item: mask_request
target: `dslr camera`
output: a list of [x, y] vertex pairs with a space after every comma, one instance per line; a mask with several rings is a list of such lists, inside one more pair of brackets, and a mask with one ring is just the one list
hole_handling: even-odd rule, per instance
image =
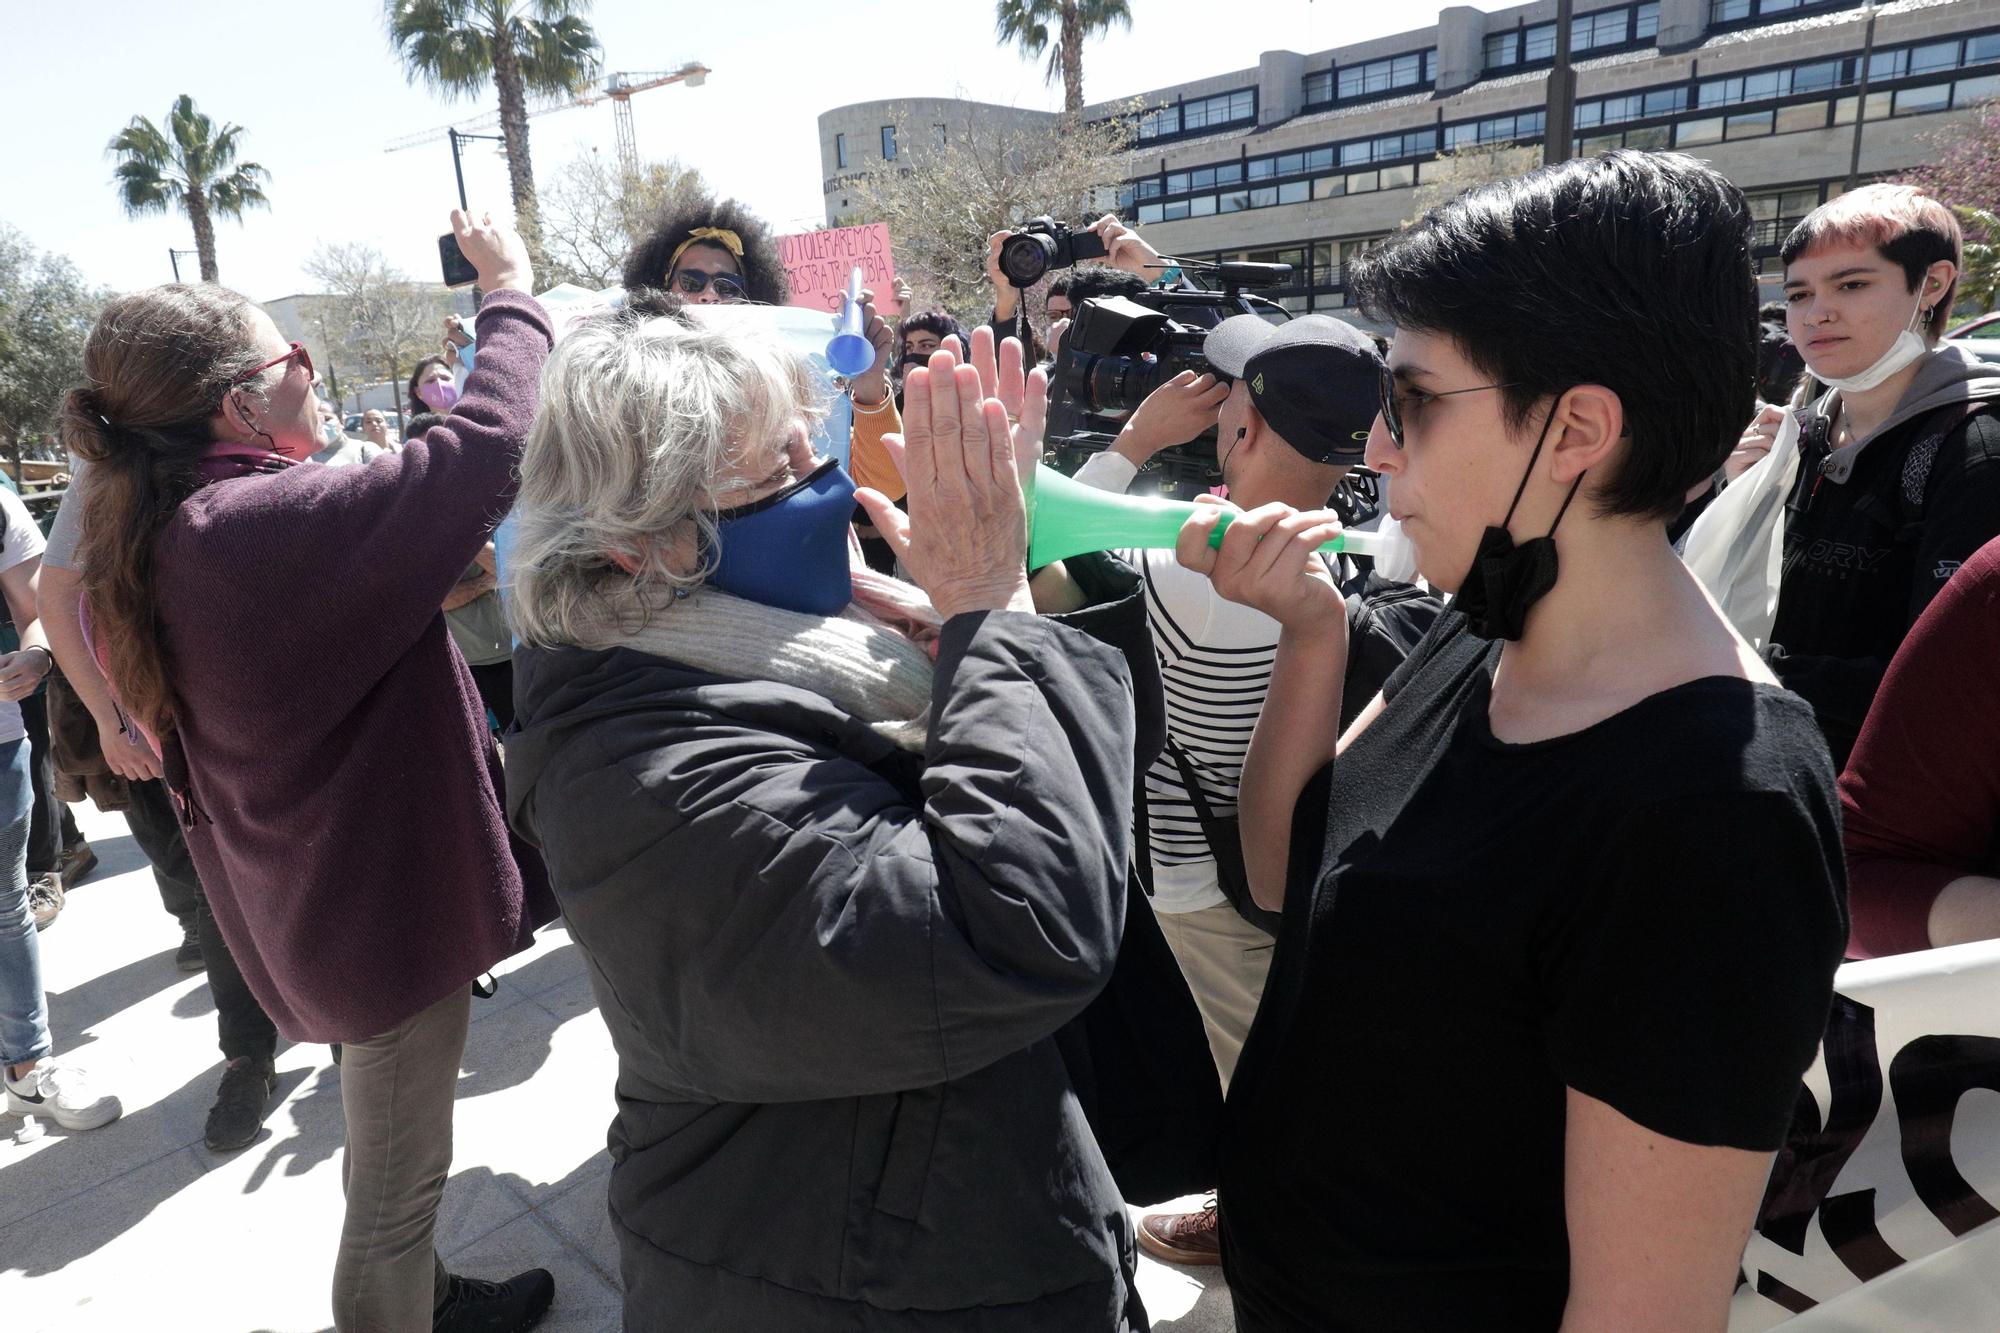
[[[1203, 350], [1208, 331], [1229, 317], [1249, 313], [1279, 324], [1291, 317], [1282, 306], [1254, 292], [1287, 285], [1293, 272], [1291, 265], [1231, 262], [1202, 275], [1220, 283], [1220, 290], [1147, 290], [1135, 296], [1090, 298], [1077, 306], [1052, 375], [1046, 447], [1054, 452], [1057, 469], [1070, 474], [1091, 455], [1114, 443], [1125, 418], [1158, 387], [1185, 369], [1199, 374], [1211, 371]], [[1162, 451], [1152, 464], [1162, 493], [1186, 498], [1220, 482], [1213, 429], [1192, 442]]]
[[1098, 234], [1085, 229], [1074, 229], [1045, 215], [1035, 218], [1024, 224], [1002, 244], [999, 261], [1001, 271], [1011, 285], [1020, 289], [1031, 287], [1051, 269], [1069, 268], [1080, 262], [1106, 257], [1108, 251]]

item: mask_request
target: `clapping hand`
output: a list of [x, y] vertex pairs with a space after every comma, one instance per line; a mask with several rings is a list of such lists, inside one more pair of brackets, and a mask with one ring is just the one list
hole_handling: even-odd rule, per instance
[[[905, 376], [904, 433], [885, 437], [892, 457], [901, 465], [907, 487], [907, 516], [878, 491], [863, 488], [856, 496], [875, 526], [945, 619], [964, 612], [1004, 609], [1033, 612], [1025, 570], [1027, 543], [1026, 509], [1015, 445], [1017, 436], [1001, 398], [983, 395], [979, 372], [960, 363], [947, 346]], [[1046, 398], [1044, 378], [1039, 389], [1024, 383], [1021, 415], [1025, 418], [1035, 397]]]

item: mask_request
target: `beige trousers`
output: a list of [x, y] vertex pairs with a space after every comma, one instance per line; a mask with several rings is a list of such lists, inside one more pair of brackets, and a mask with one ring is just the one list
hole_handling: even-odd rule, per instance
[[343, 1173], [346, 1209], [333, 1283], [334, 1324], [339, 1333], [430, 1333], [434, 1309], [444, 1296], [448, 1278], [434, 1248], [436, 1215], [451, 1162], [454, 1098], [469, 1022], [470, 988], [462, 985], [450, 996], [378, 1037], [343, 1045], [340, 1072], [346, 1139]]
[[1272, 955], [1274, 939], [1242, 919], [1232, 906], [1224, 904], [1190, 912], [1157, 912], [1156, 917], [1198, 1005], [1225, 1093], [1261, 998]]

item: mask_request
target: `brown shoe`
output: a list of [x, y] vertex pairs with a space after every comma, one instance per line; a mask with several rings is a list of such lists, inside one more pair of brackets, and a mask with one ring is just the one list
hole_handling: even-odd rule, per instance
[[1174, 1214], [1160, 1213], [1142, 1215], [1138, 1225], [1137, 1237], [1140, 1244], [1149, 1254], [1166, 1262], [1183, 1265], [1216, 1265], [1221, 1263], [1216, 1195], [1210, 1192], [1200, 1211]]

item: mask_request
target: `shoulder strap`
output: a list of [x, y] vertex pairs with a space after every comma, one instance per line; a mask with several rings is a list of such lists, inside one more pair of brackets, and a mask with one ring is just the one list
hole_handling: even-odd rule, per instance
[[1967, 422], [1991, 406], [1989, 399], [1975, 399], [1943, 406], [1921, 419], [1905, 459], [1899, 495], [1902, 520], [1906, 527], [1921, 524], [1926, 505], [1930, 478], [1938, 452], [1946, 439]]

